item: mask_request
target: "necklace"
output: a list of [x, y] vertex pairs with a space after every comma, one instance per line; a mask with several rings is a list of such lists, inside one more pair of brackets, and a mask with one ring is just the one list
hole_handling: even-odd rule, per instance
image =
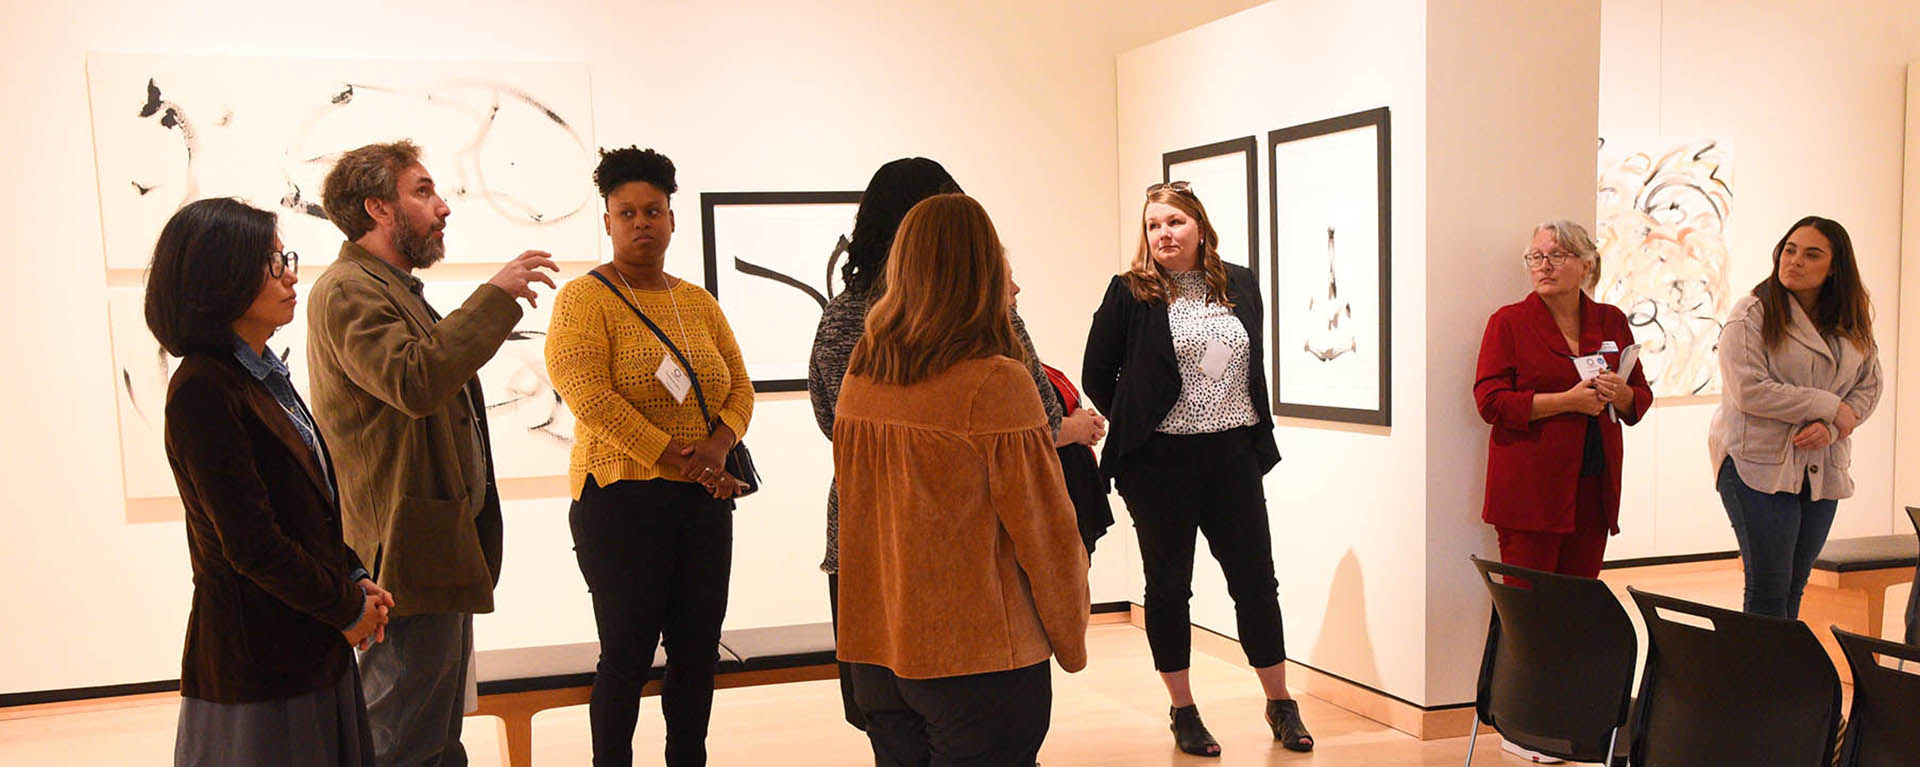
[[[668, 293], [676, 318], [676, 325], [682, 337], [683, 343], [688, 337], [681, 313], [677, 303], [677, 293], [672, 290], [672, 281], [668, 278]], [[624, 287], [638, 299], [638, 291], [633, 288], [618, 268], [612, 268]], [[691, 375], [692, 371], [687, 371]]]

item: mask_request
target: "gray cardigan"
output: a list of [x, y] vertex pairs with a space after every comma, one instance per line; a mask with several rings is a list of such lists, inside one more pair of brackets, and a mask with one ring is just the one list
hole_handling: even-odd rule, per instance
[[1720, 336], [1718, 351], [1723, 383], [1722, 399], [1709, 428], [1709, 444], [1714, 472], [1731, 456], [1741, 481], [1761, 493], [1800, 492], [1803, 477], [1809, 481], [1812, 500], [1847, 498], [1855, 491], [1849, 473], [1851, 446], [1849, 437], [1815, 451], [1794, 448], [1791, 437], [1806, 424], [1819, 421], [1830, 427], [1843, 401], [1865, 422], [1877, 404], [1883, 384], [1878, 357], [1848, 341], [1823, 338], [1797, 302], [1789, 301], [1792, 313], [1785, 338], [1774, 348], [1764, 348], [1761, 332], [1764, 307], [1757, 297], [1749, 296], [1736, 303]]
[[[843, 292], [831, 299], [823, 311], [816, 333], [809, 361], [808, 391], [818, 426], [826, 437], [831, 441], [840, 389], [852, 350], [864, 333], [864, 322], [870, 301], [877, 297], [872, 290], [857, 292]], [[1027, 352], [1029, 372], [1034, 379], [1046, 413], [1050, 432], [1057, 437], [1063, 415], [1062, 403], [1041, 368], [1038, 355], [1021, 318], [1015, 312], [1012, 317], [1015, 332]], [[838, 572], [838, 497], [836, 487], [829, 485], [825, 555], [820, 568], [831, 575]]]

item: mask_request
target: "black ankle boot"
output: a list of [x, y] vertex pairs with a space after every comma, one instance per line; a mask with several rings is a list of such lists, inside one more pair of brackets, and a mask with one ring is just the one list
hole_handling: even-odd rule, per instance
[[1203, 724], [1195, 705], [1188, 706], [1170, 708], [1171, 730], [1175, 736], [1176, 744], [1180, 751], [1192, 755], [1217, 758], [1220, 754], [1220, 746]]

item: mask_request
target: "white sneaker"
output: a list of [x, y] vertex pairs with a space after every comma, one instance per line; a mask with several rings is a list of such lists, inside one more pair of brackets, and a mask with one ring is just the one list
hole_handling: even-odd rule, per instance
[[1527, 749], [1513, 742], [1502, 739], [1502, 746], [1503, 750], [1534, 763], [1547, 764], [1561, 764], [1564, 760]]

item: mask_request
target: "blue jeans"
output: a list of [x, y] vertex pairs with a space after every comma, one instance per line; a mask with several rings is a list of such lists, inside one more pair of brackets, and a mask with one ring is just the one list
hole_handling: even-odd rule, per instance
[[1803, 592], [1813, 564], [1824, 545], [1837, 509], [1837, 499], [1811, 501], [1809, 486], [1804, 480], [1801, 492], [1760, 493], [1741, 481], [1731, 459], [1725, 460], [1720, 469], [1716, 485], [1737, 538], [1745, 572], [1744, 612], [1797, 619]]

